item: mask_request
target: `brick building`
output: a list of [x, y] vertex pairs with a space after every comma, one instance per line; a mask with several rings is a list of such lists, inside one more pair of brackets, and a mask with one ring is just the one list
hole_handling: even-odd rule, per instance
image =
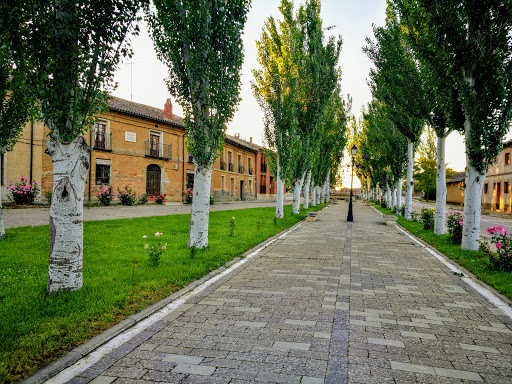
[[[173, 114], [170, 99], [164, 104], [164, 110], [114, 97], [109, 102], [109, 112], [98, 116], [98, 121], [84, 136], [91, 148], [90, 161], [91, 165], [84, 194], [86, 200], [95, 200], [94, 192], [95, 186], [109, 184], [118, 187], [130, 186], [137, 194], [166, 194], [167, 201], [181, 201], [182, 191], [193, 187], [194, 169], [193, 160], [186, 150], [186, 132], [182, 118]], [[223, 152], [215, 162], [212, 173], [212, 195], [216, 201], [247, 200], [257, 200], [259, 190], [272, 190], [270, 178], [266, 171], [264, 182], [270, 182], [262, 189], [258, 182], [261, 176], [262, 148], [253, 143], [240, 139], [239, 135], [233, 136], [226, 135]], [[20, 140], [12, 151], [1, 157], [2, 187], [7, 186], [7, 180], [18, 180], [23, 176], [27, 177], [31, 174], [34, 181], [41, 181], [42, 193], [52, 190], [53, 178], [51, 159], [44, 152], [47, 131], [42, 123], [27, 124]]]

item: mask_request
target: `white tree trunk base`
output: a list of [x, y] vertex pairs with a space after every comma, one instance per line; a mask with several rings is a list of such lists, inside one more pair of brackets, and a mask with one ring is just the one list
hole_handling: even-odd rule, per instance
[[398, 208], [400, 211], [401, 213], [402, 201], [402, 180], [400, 179], [397, 183], [397, 204]]
[[49, 292], [64, 291], [73, 291], [81, 288], [83, 284], [83, 206], [84, 192], [88, 170], [90, 166], [89, 157], [89, 147], [81, 134], [69, 144], [64, 144], [57, 139], [51, 138], [47, 141], [46, 152], [51, 156], [53, 168], [53, 183], [52, 202], [50, 210], [49, 273], [47, 288]]
[[295, 214], [299, 214], [300, 212], [300, 199], [302, 187], [304, 180], [304, 176], [299, 180], [295, 180], [294, 184], [293, 185], [293, 198], [292, 213]]
[[446, 137], [442, 137], [438, 136], [437, 141], [437, 162], [436, 185], [436, 195], [435, 214], [434, 233], [437, 235], [443, 235], [445, 232], [445, 222], [446, 200], [447, 194], [445, 160], [445, 145]]
[[411, 219], [412, 205], [413, 180], [413, 167], [414, 163], [413, 156], [413, 151], [414, 147], [413, 143], [408, 140], [408, 153], [407, 176], [406, 192], [405, 205], [405, 211], [404, 215], [405, 219], [409, 220]]
[[314, 207], [317, 205], [317, 201], [316, 190], [317, 192], [315, 185], [313, 184], [311, 188], [311, 206]]
[[306, 180], [303, 191], [304, 199], [303, 203], [303, 207], [304, 209], [308, 209], [309, 207], [309, 196], [311, 180], [311, 171], [309, 171]]
[[468, 161], [467, 165], [464, 194], [464, 206], [463, 227], [461, 247], [462, 250], [478, 250], [479, 248], [480, 227], [481, 209], [481, 198], [485, 175], [480, 174]]
[[188, 247], [204, 248], [208, 246], [208, 232], [209, 218], [210, 198], [211, 180], [212, 168], [202, 167], [195, 165], [193, 197], [192, 204], [190, 227], [189, 236]]
[[276, 186], [277, 190], [276, 197], [276, 205], [275, 218], [280, 219], [284, 218], [284, 180], [281, 179], [280, 174], [280, 169], [278, 168], [277, 176], [276, 181]]

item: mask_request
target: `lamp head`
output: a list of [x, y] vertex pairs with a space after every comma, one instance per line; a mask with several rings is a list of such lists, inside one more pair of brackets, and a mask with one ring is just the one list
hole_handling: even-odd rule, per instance
[[351, 153], [353, 157], [355, 157], [357, 153], [357, 148], [354, 144], [353, 147], [351, 149]]

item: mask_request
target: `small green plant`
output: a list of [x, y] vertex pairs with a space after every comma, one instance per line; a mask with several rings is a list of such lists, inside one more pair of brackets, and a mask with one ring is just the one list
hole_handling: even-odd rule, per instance
[[114, 196], [113, 195], [113, 187], [110, 185], [105, 185], [103, 186], [94, 186], [95, 195], [98, 199], [101, 205], [106, 206], [110, 205], [110, 204], [113, 200]]
[[404, 216], [405, 212], [405, 205], [402, 205], [399, 210], [398, 213], [402, 216]]
[[154, 266], [158, 266], [160, 262], [161, 256], [167, 248], [167, 243], [163, 244], [163, 241], [160, 240], [160, 238], [163, 233], [157, 232], [155, 234], [155, 239], [150, 243], [146, 235], [142, 236], [145, 241], [144, 249], [145, 249], [148, 256], [148, 260], [150, 265]]
[[14, 183], [10, 180], [7, 187], [7, 191], [11, 193], [10, 199], [17, 205], [29, 205], [33, 204], [38, 193], [40, 189], [37, 181], [29, 184], [29, 180], [25, 177], [21, 177], [21, 181]]
[[414, 211], [411, 211], [411, 221], [415, 222], [419, 222], [420, 217], [420, 213], [416, 211], [412, 210]]
[[191, 204], [192, 202], [193, 196], [193, 192], [190, 188], [185, 191], [182, 192], [182, 202], [186, 203], [187, 204]]
[[421, 216], [420, 219], [423, 224], [424, 229], [429, 230], [429, 229], [433, 229], [434, 225], [434, 219], [435, 213], [433, 208], [422, 208], [421, 212]]
[[133, 205], [136, 199], [136, 195], [133, 191], [129, 186], [125, 186], [125, 187], [121, 189], [119, 187], [117, 190], [117, 195], [121, 204], [124, 205], [129, 206]]
[[230, 221], [229, 233], [229, 237], [234, 237], [234, 233], [236, 228], [235, 217], [232, 217]]
[[453, 214], [451, 210], [447, 215], [448, 216], [447, 221], [448, 232], [450, 236], [450, 242], [453, 244], [461, 244], [462, 239], [463, 223], [463, 217], [460, 211], [457, 211]]
[[47, 199], [47, 202], [51, 204], [52, 196], [52, 191], [48, 191], [44, 194], [46, 201]]
[[486, 264], [488, 268], [495, 271], [512, 272], [512, 240], [509, 236], [507, 231], [501, 226], [488, 228], [488, 233], [491, 234], [491, 242], [495, 244], [496, 249], [496, 253], [491, 252], [489, 245], [484, 242], [480, 242], [480, 250], [489, 260], [487, 263], [482, 257], [481, 259]]
[[460, 273], [458, 272], [453, 272], [453, 274], [460, 277], [464, 277], [464, 275], [461, 271]]
[[214, 205], [215, 201], [213, 197], [214, 196], [210, 196], [210, 205]]
[[197, 248], [194, 246], [193, 245], [190, 249], [190, 258], [193, 259], [195, 258], [195, 256]]
[[139, 205], [143, 205], [147, 204], [148, 200], [148, 198], [147, 194], [144, 194], [140, 195], [138, 199], [138, 203]]

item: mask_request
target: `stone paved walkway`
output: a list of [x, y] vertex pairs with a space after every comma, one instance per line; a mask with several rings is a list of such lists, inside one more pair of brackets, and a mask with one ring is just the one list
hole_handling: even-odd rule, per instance
[[321, 212], [317, 222], [306, 223], [262, 251], [259, 255], [187, 301], [176, 310], [146, 329], [73, 379], [71, 383], [118, 384], [183, 383], [299, 383], [306, 384], [329, 383], [379, 384], [392, 383], [512, 383], [512, 322], [430, 254], [397, 229], [383, 225], [380, 216], [373, 208], [357, 203], [354, 208], [354, 224], [345, 222], [347, 203], [338, 203]]

